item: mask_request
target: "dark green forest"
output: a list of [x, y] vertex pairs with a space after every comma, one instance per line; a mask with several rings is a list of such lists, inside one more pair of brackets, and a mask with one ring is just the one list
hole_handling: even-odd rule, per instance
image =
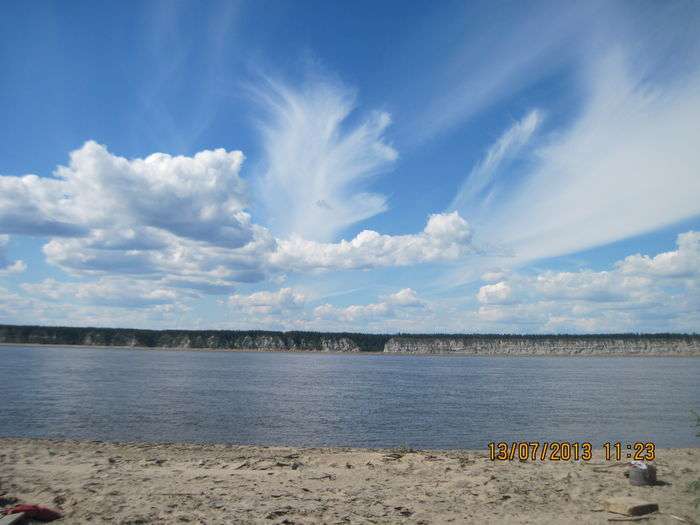
[[389, 334], [304, 332], [292, 331], [288, 332], [249, 330], [245, 331], [231, 330], [147, 330], [143, 329], [14, 325], [0, 325], [0, 343], [113, 346], [133, 346], [154, 348], [165, 347], [232, 349], [310, 350], [339, 349], [344, 344], [352, 344], [356, 351], [371, 352], [382, 352], [386, 342], [394, 336], [416, 341], [439, 338], [457, 339], [465, 342], [504, 341], [536, 342], [546, 340], [589, 340], [593, 342], [600, 339], [635, 342], [647, 341], [660, 343], [683, 342], [690, 344], [697, 342], [700, 336], [693, 334], [678, 334], [666, 333], [644, 334], [639, 333], [571, 335], [563, 334], [527, 335], [505, 334]]

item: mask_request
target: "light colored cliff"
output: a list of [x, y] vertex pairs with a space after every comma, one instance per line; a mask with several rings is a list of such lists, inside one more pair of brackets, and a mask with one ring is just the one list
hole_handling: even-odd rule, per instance
[[19, 344], [27, 343], [57, 345], [122, 346], [156, 348], [330, 352], [355, 353], [372, 351], [390, 354], [460, 354], [483, 355], [627, 355], [700, 356], [700, 335], [667, 334], [579, 335], [423, 335], [396, 335], [337, 333], [204, 330], [198, 331], [176, 330], [151, 330], [0, 325], [0, 343]]
[[474, 337], [412, 337], [399, 336], [391, 338], [385, 345], [384, 353], [432, 354], [513, 355], [700, 355], [700, 337], [676, 338], [666, 340], [654, 338], [577, 337], [573, 336], [563, 337], [488, 337], [484, 338]]

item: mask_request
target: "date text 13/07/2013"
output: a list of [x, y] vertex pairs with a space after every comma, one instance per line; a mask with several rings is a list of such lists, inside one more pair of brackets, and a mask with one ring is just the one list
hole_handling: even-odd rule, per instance
[[[488, 456], [491, 461], [537, 461], [590, 461], [593, 456], [593, 445], [589, 442], [542, 442], [535, 441], [531, 442], [492, 442], [488, 444]], [[656, 445], [652, 442], [634, 442], [630, 443], [616, 442], [606, 442], [601, 445], [603, 457], [607, 461], [621, 461], [626, 459], [638, 461], [654, 461], [656, 457]]]

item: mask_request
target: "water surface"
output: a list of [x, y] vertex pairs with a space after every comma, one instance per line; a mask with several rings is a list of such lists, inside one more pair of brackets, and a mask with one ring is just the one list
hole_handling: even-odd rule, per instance
[[518, 357], [338, 355], [323, 354], [150, 351], [128, 349], [0, 346], [0, 436], [49, 437], [125, 441], [207, 442], [279, 445], [444, 448], [484, 448], [489, 441], [538, 440], [587, 440], [598, 446], [606, 441], [654, 441], [662, 447], [699, 446], [690, 409], [700, 410], [700, 359], [641, 357]]

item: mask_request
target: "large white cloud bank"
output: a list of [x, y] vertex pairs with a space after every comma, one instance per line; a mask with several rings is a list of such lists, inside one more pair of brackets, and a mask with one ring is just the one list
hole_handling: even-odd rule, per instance
[[[75, 276], [125, 276], [150, 280], [160, 287], [185, 288], [216, 294], [230, 293], [236, 284], [262, 281], [275, 275], [293, 272], [395, 266], [454, 260], [472, 253], [470, 227], [457, 213], [439, 214], [430, 217], [424, 230], [416, 234], [390, 236], [367, 230], [348, 241], [321, 243], [294, 234], [286, 239], [276, 238], [267, 227], [253, 223], [248, 212], [248, 193], [241, 172], [245, 156], [239, 151], [202, 151], [190, 157], [155, 153], [143, 159], [127, 159], [113, 154], [104, 146], [91, 141], [72, 153], [68, 165], [57, 168], [52, 178], [33, 176], [0, 176], [0, 233], [32, 235], [50, 238], [43, 248], [47, 261]], [[5, 262], [3, 272], [22, 271], [24, 263], [18, 262], [11, 267]]]

